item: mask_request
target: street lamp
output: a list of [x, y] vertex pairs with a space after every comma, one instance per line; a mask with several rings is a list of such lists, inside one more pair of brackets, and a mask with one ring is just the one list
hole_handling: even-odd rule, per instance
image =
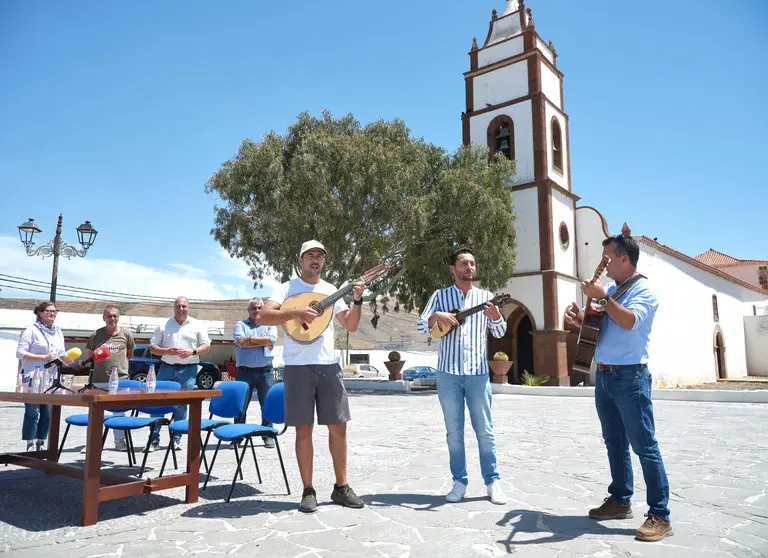
[[43, 258], [53, 256], [53, 265], [50, 298], [51, 302], [55, 302], [58, 270], [58, 260], [60, 255], [70, 259], [74, 257], [85, 257], [88, 250], [93, 244], [98, 233], [91, 225], [90, 221], [86, 221], [77, 228], [78, 241], [82, 247], [82, 251], [71, 245], [61, 239], [62, 223], [62, 214], [59, 214], [56, 231], [54, 239], [35, 249], [33, 238], [36, 233], [42, 232], [32, 218], [18, 227], [20, 239], [25, 248], [27, 255], [31, 257], [39, 255]]

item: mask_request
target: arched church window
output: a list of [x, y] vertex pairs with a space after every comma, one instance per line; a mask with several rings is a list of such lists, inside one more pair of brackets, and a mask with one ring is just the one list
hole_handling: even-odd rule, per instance
[[562, 136], [561, 128], [559, 122], [556, 117], [553, 117], [551, 126], [552, 134], [552, 159], [554, 168], [562, 173], [563, 167]]
[[506, 157], [513, 161], [515, 157], [514, 132], [514, 124], [511, 118], [505, 115], [500, 115], [493, 119], [489, 125], [487, 133], [487, 144], [491, 153], [501, 152]]
[[719, 322], [719, 314], [717, 296], [713, 294], [712, 296], [713, 318], [714, 322]]

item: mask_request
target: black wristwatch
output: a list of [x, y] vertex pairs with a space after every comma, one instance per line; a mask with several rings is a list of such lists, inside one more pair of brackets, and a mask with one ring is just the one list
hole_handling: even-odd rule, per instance
[[353, 299], [353, 304], [356, 305], [361, 305], [363, 304], [363, 300], [361, 298], [359, 301], [355, 299]]
[[604, 308], [607, 306], [608, 302], [609, 301], [605, 298], [600, 298], [602, 299], [597, 300], [597, 304], [601, 307]]

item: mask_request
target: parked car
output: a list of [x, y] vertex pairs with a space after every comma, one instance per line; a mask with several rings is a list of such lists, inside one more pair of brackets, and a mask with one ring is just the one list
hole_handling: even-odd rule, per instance
[[[149, 345], [137, 345], [134, 350], [134, 355], [129, 361], [129, 374], [131, 379], [141, 381], [145, 381], [150, 365], [154, 365], [156, 372], [157, 372], [161, 363], [160, 357], [152, 354], [149, 349]], [[198, 389], [212, 389], [216, 381], [221, 381], [221, 374], [219, 368], [216, 364], [208, 362], [200, 362], [196, 381]]]
[[375, 366], [368, 364], [350, 364], [343, 367], [342, 370], [343, 377], [355, 379], [376, 377], [382, 375], [380, 371]]
[[436, 386], [437, 382], [437, 371], [435, 368], [428, 366], [417, 366], [404, 370], [402, 373], [402, 379], [406, 381], [410, 381], [417, 386]]

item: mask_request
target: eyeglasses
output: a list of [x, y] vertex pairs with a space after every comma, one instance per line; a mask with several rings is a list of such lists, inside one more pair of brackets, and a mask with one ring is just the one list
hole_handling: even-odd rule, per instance
[[56, 310], [49, 310], [47, 309], [43, 311], [43, 313], [50, 314], [56, 314], [59, 312]]

